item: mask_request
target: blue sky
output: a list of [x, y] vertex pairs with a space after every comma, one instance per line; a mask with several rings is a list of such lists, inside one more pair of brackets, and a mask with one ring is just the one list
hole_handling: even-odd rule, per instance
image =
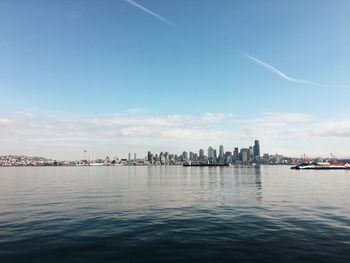
[[[10, 1], [2, 0], [0, 5], [0, 135], [2, 154], [11, 153], [41, 154], [62, 158], [66, 149], [71, 146], [71, 158], [78, 158], [82, 148], [89, 148], [94, 155], [118, 154], [123, 155], [132, 150], [143, 156], [147, 149], [165, 151], [196, 150], [201, 146], [206, 149], [211, 144], [215, 147], [222, 142], [229, 149], [236, 145], [243, 147], [256, 137], [261, 140], [265, 151], [295, 155], [306, 154], [327, 156], [331, 151], [348, 157], [350, 130], [348, 99], [350, 94], [350, 30], [350, 1], [172, 1], [168, 0], [70, 1]], [[84, 124], [93, 119], [101, 121], [88, 124], [89, 133], [72, 133], [72, 129], [83, 131]], [[202, 121], [209, 116], [217, 118], [215, 123]], [[182, 120], [169, 126], [174, 116]], [[105, 126], [108, 119], [119, 123]], [[126, 125], [125, 118], [135, 121]], [[159, 130], [153, 131], [154, 125], [154, 119]], [[98, 132], [103, 128], [108, 135]]]

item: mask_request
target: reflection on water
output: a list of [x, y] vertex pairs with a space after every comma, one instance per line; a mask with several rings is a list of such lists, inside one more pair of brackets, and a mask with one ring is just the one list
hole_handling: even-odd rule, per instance
[[257, 201], [262, 201], [262, 189], [261, 172], [261, 168], [258, 164], [257, 166], [254, 166], [255, 181], [256, 187], [256, 195]]
[[177, 166], [143, 167], [47, 167], [25, 168], [0, 168], [0, 262], [84, 262], [109, 261], [113, 262], [176, 261], [220, 262], [245, 261], [256, 262], [289, 261], [348, 262], [350, 257], [350, 201], [348, 197], [350, 186], [350, 171], [297, 171], [281, 166], [184, 167]]

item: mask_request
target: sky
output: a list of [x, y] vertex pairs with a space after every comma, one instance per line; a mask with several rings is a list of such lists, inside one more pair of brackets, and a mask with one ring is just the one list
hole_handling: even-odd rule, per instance
[[66, 0], [1, 0], [0, 5], [0, 155], [11, 154], [38, 155], [58, 159], [81, 159], [85, 148], [91, 158], [110, 156], [126, 157], [129, 152], [144, 157], [148, 151], [180, 153], [224, 145], [226, 151], [232, 151], [234, 147], [248, 147], [256, 139], [260, 140], [262, 152], [277, 153], [297, 157], [301, 155], [330, 157], [330, 152], [339, 157], [350, 157], [350, 103], [350, 1], [345, 0], [241, 1], [175, 0]]

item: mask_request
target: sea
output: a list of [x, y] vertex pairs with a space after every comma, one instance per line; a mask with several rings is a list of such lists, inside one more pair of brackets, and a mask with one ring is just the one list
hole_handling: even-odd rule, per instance
[[113, 166], [105, 167], [0, 167], [0, 262], [219, 262], [350, 262], [350, 170], [305, 171], [291, 170], [289, 166], [241, 166], [219, 167], [144, 166]]

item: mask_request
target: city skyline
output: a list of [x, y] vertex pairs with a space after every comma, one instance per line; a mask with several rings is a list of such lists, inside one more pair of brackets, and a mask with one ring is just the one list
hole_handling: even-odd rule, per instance
[[150, 149], [158, 153], [165, 149], [172, 152], [193, 151], [206, 145], [232, 147], [248, 144], [257, 137], [263, 142], [266, 152], [298, 157], [303, 154], [311, 156], [329, 156], [330, 151], [340, 158], [350, 158], [350, 108], [346, 107], [350, 91], [350, 35], [346, 26], [350, 21], [347, 11], [350, 7], [349, 1], [296, 1], [290, 2], [268, 1], [263, 3], [258, 1], [178, 1], [174, 2], [142, 0], [105, 1], [98, 4], [94, 1], [21, 2], [4, 0], [0, 4], [0, 155], [17, 154], [45, 156], [56, 159], [80, 159], [84, 148], [95, 156], [135, 153], [140, 157]]

